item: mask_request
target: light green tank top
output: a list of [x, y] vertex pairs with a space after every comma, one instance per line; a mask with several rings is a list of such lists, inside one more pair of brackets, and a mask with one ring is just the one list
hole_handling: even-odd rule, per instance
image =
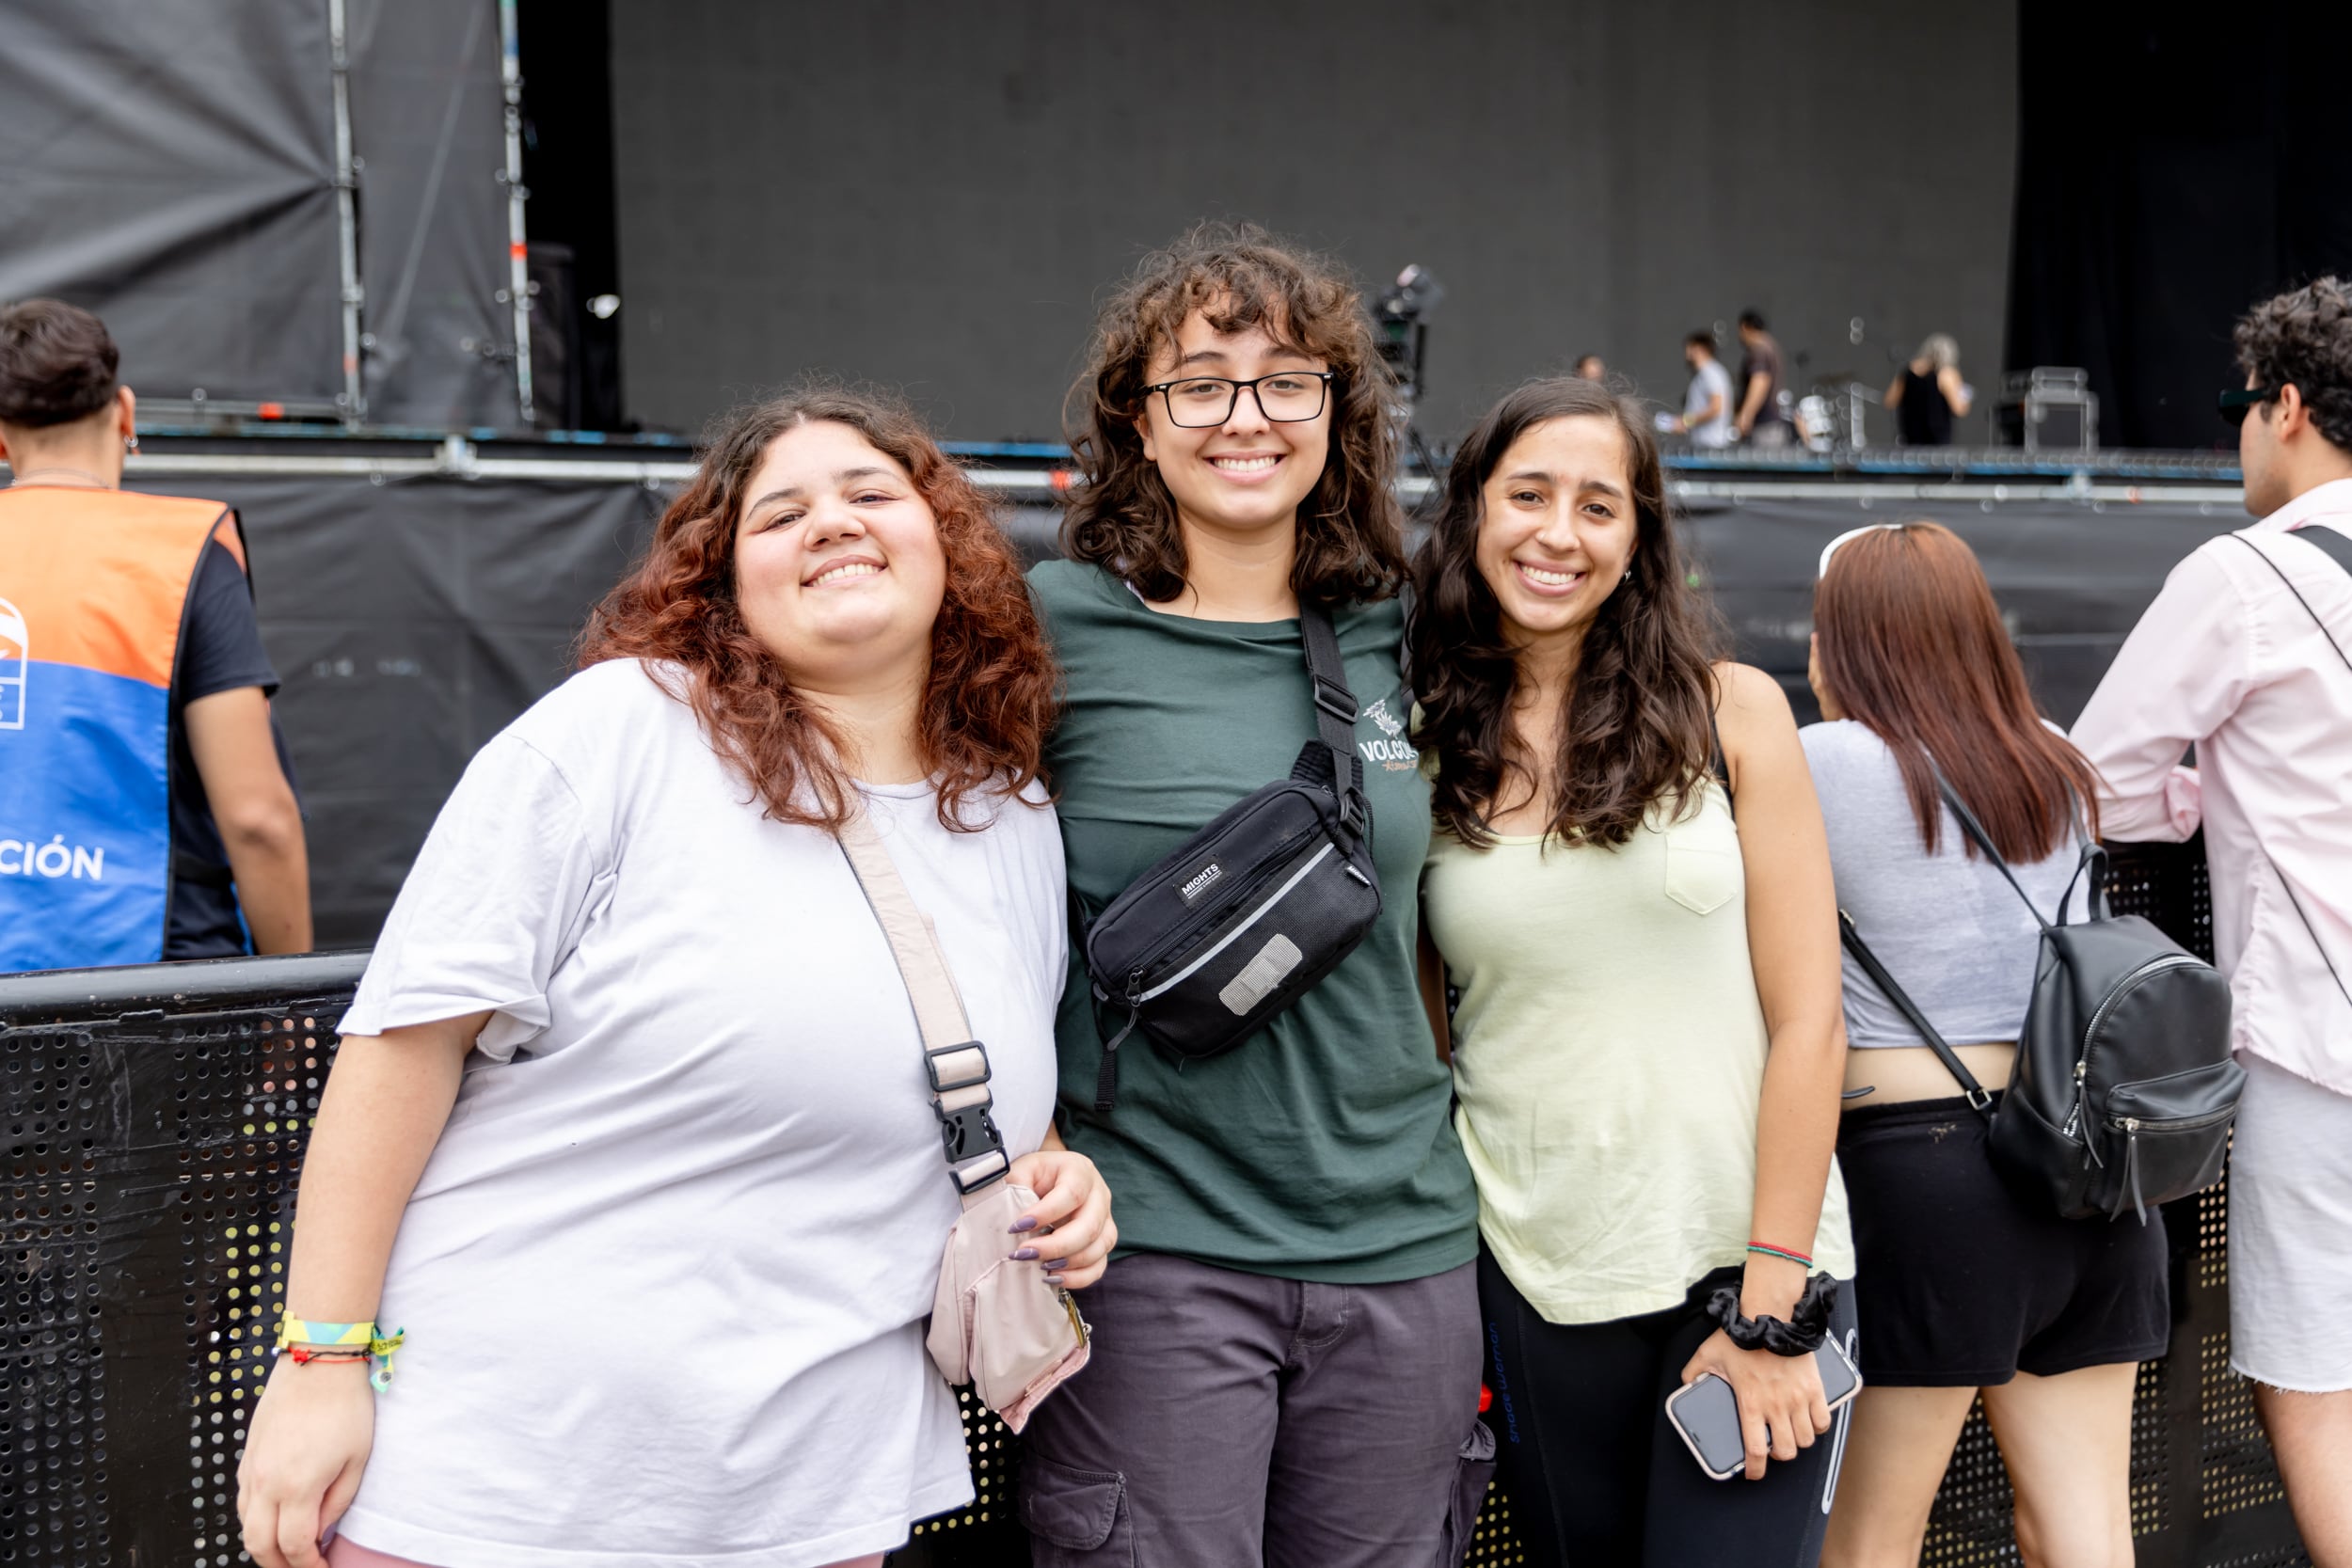
[[[1482, 1235], [1513, 1285], [1549, 1322], [1597, 1323], [1676, 1307], [1708, 1272], [1743, 1263], [1752, 1218], [1756, 1124], [1768, 1037], [1749, 957], [1741, 847], [1725, 795], [1709, 779], [1696, 813], [1677, 821], [1661, 806], [1626, 844], [1613, 848], [1512, 835], [1477, 851], [1440, 832], [1433, 841], [1422, 878], [1425, 921], [1461, 998], [1453, 1026], [1457, 1125], [1477, 1183]], [[1812, 1250], [1817, 1268], [1850, 1278], [1854, 1267], [1842, 1179], [1834, 1163]]]

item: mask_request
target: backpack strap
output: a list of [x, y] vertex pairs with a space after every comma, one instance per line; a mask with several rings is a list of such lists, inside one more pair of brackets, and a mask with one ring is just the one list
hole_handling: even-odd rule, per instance
[[[2008, 881], [2044, 932], [2054, 929], [2051, 922], [2044, 918], [1992, 843], [1987, 832], [1970, 810], [1961, 800], [1931, 758], [1942, 800], [1952, 812], [1967, 835]], [[2059, 913], [2064, 912], [2062, 900]]]
[[1838, 914], [1841, 942], [1884, 995], [1898, 1007], [1962, 1087], [1969, 1105], [1981, 1117], [1990, 1121], [1991, 1094], [1865, 943], [1850, 916], [1840, 908]]

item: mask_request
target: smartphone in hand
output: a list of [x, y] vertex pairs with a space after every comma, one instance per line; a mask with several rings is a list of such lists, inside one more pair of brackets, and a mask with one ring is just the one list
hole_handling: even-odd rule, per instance
[[[1709, 1372], [1671, 1393], [1665, 1402], [1665, 1414], [1708, 1477], [1718, 1481], [1729, 1479], [1744, 1470], [1746, 1455], [1736, 1398], [1730, 1385]], [[1863, 1380], [1849, 1357], [1834, 1338], [1826, 1338], [1814, 1355], [1829, 1409], [1834, 1414], [1859, 1392]]]

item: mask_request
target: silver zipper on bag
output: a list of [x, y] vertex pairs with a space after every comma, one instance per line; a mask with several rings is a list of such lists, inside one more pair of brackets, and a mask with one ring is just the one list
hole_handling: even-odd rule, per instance
[[[2178, 953], [2160, 956], [2128, 974], [2117, 984], [2103, 1003], [2085, 1032], [2085, 1049], [2075, 1067], [2076, 1101], [2060, 1134], [2072, 1138], [2083, 1125], [2087, 1101], [2087, 1074], [2104, 1023], [2127, 994], [2146, 978], [2162, 970], [2187, 965], [2199, 965], [2202, 961], [2190, 955]], [[2092, 1149], [2094, 1163], [2103, 1164]]]

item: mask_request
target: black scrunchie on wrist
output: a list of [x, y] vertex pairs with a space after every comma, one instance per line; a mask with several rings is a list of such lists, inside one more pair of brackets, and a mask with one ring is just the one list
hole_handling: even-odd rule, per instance
[[1718, 1288], [1708, 1303], [1708, 1315], [1721, 1326], [1736, 1347], [1749, 1351], [1763, 1349], [1783, 1356], [1792, 1357], [1812, 1354], [1828, 1336], [1829, 1318], [1837, 1301], [1838, 1283], [1827, 1274], [1811, 1275], [1788, 1323], [1767, 1314], [1751, 1320], [1740, 1312], [1740, 1286], [1734, 1284]]

